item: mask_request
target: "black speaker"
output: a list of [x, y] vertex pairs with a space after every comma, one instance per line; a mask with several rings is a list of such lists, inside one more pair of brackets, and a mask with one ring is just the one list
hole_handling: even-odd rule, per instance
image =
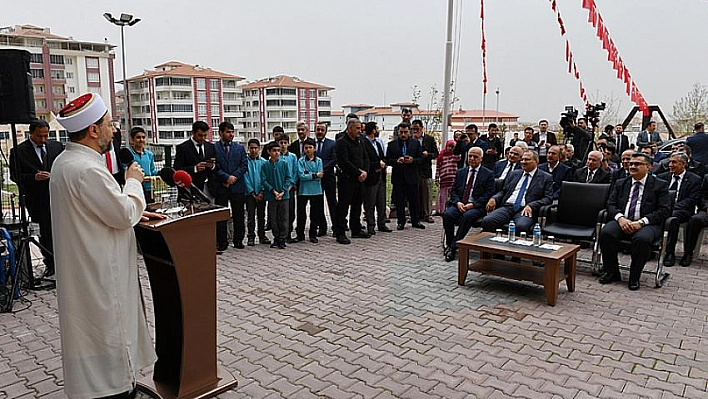
[[30, 53], [24, 50], [8, 49], [0, 50], [0, 124], [19, 123], [28, 123], [36, 119], [34, 97], [33, 93], [32, 78], [30, 71]]

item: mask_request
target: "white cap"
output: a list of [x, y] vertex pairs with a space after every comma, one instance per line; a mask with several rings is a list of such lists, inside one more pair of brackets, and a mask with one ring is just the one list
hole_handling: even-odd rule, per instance
[[68, 103], [59, 113], [56, 119], [68, 132], [78, 132], [97, 122], [107, 113], [108, 109], [100, 96], [94, 93], [88, 93], [77, 98]]

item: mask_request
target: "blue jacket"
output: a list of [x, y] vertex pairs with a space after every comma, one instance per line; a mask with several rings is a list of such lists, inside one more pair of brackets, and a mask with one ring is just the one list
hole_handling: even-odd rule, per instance
[[693, 160], [700, 162], [704, 165], [708, 164], [708, 134], [701, 132], [695, 132], [694, 134], [686, 139], [686, 144], [691, 147]]
[[[335, 149], [335, 141], [328, 138], [324, 138], [323, 141], [320, 152], [315, 155], [322, 160], [324, 170], [329, 173], [333, 173], [335, 167], [337, 163], [337, 159]], [[316, 141], [316, 149], [317, 147], [317, 139]]]
[[304, 156], [298, 160], [298, 172], [300, 184], [298, 194], [300, 195], [309, 196], [322, 195], [323, 193], [321, 185], [321, 179], [316, 177], [315, 174], [319, 172], [323, 172], [323, 164], [321, 159], [315, 156], [314, 160], [309, 160]]
[[290, 169], [286, 160], [280, 159], [275, 162], [267, 161], [262, 165], [261, 172], [261, 179], [264, 192], [264, 199], [267, 201], [273, 201], [275, 198], [273, 191], [281, 192], [285, 192], [283, 199], [289, 199], [289, 191], [288, 189], [292, 180], [290, 173]]
[[280, 159], [286, 162], [289, 168], [290, 178], [289, 186], [294, 187], [297, 185], [298, 179], [298, 157], [293, 153], [289, 152], [286, 154], [280, 154]]
[[260, 157], [254, 159], [250, 157], [247, 157], [247, 171], [244, 175], [245, 185], [246, 187], [245, 194], [249, 195], [254, 194], [258, 194], [264, 191], [263, 190], [261, 175], [262, 166], [268, 161]]
[[[144, 172], [146, 176], [157, 176], [158, 172], [154, 160], [154, 155], [150, 150], [144, 149], [142, 154], [138, 153], [130, 146], [130, 150], [133, 155], [135, 162], [137, 162]], [[151, 191], [151, 182], [147, 180], [143, 182], [143, 186], [145, 191]]]
[[[228, 190], [236, 194], [244, 194], [246, 190], [246, 185], [243, 178], [248, 168], [247, 161], [248, 157], [244, 148], [239, 143], [229, 142], [229, 153], [227, 157], [225, 148], [223, 142], [215, 142], [216, 161], [218, 165], [215, 172], [215, 177], [209, 180], [209, 188], [212, 194], [216, 195], [224, 193]], [[229, 186], [228, 189], [223, 185], [231, 175], [237, 178], [236, 183]]]
[[[531, 207], [536, 217], [542, 205], [549, 205], [552, 203], [553, 189], [553, 179], [552, 175], [539, 169], [537, 169], [527, 188], [524, 196], [526, 205]], [[525, 172], [522, 170], [514, 170], [508, 174], [504, 180], [504, 184], [501, 191], [500, 191], [492, 197], [496, 200], [497, 207], [501, 207], [506, 203], [513, 193], [515, 188]]]

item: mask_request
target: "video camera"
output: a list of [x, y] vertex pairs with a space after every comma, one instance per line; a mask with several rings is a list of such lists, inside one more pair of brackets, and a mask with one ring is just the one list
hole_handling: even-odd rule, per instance
[[576, 110], [574, 106], [570, 105], [565, 106], [564, 112], [561, 113], [561, 119], [559, 123], [561, 127], [563, 127], [565, 131], [569, 125], [574, 125], [578, 115], [578, 110]]
[[584, 115], [586, 119], [594, 128], [598, 126], [599, 122], [600, 111], [606, 110], [606, 103], [602, 102], [594, 105], [590, 104], [586, 105], [586, 111]]

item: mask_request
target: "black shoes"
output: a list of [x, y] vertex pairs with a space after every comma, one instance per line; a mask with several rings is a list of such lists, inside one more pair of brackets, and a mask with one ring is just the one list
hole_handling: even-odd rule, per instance
[[456, 252], [455, 248], [451, 247], [448, 247], [445, 251], [445, 261], [450, 262], [454, 260], [455, 258]]
[[394, 231], [386, 226], [383, 226], [378, 229], [378, 231], [383, 232], [391, 232]]
[[279, 246], [279, 242], [277, 240], [275, 241], [272, 243], [271, 242], [270, 248], [277, 248]]
[[228, 244], [221, 244], [217, 246], [217, 254], [220, 254], [227, 250], [228, 246]]
[[342, 234], [343, 235], [338, 235], [336, 238], [337, 243], [347, 245], [347, 244], [351, 244], [351, 242], [347, 237], [346, 235]]
[[286, 247], [286, 241], [284, 240], [280, 240], [277, 246], [280, 249], [285, 249]]
[[664, 257], [663, 266], [668, 267], [670, 267], [674, 266], [675, 262], [675, 257], [674, 253], [666, 253]]
[[681, 267], [687, 267], [691, 265], [693, 258], [693, 254], [691, 253], [685, 253], [681, 259], [679, 263]]
[[362, 231], [357, 232], [352, 234], [352, 238], [357, 238], [366, 239], [370, 238], [370, 235], [362, 230]]
[[317, 237], [311, 237], [310, 240], [311, 243], [317, 243], [319, 242]]
[[244, 246], [242, 242], [240, 241], [233, 243], [234, 248], [239, 249], [244, 249]]
[[248, 238], [247, 241], [247, 246], [255, 246], [255, 238]]
[[621, 281], [621, 274], [617, 273], [604, 272], [600, 277], [599, 279], [599, 283], [602, 284], [608, 284], [617, 281]]
[[325, 230], [322, 230], [318, 231], [317, 235], [318, 237], [322, 237], [327, 235], [327, 231]]
[[630, 279], [628, 285], [629, 290], [634, 291], [639, 290], [640, 286], [639, 280], [638, 279], [636, 280]]
[[423, 224], [419, 223], [417, 223], [412, 225], [413, 228], [421, 229], [425, 229], [426, 228]]
[[375, 228], [371, 227], [372, 228], [367, 228], [367, 234], [369, 234], [369, 236], [377, 235], [376, 234]]
[[305, 237], [303, 234], [302, 236], [298, 235], [292, 242], [297, 243], [297, 242], [301, 242], [305, 241]]
[[404, 224], [397, 224], [397, 230], [404, 230]]
[[259, 242], [262, 244], [271, 244], [271, 242], [269, 238], [265, 236], [259, 238]]

